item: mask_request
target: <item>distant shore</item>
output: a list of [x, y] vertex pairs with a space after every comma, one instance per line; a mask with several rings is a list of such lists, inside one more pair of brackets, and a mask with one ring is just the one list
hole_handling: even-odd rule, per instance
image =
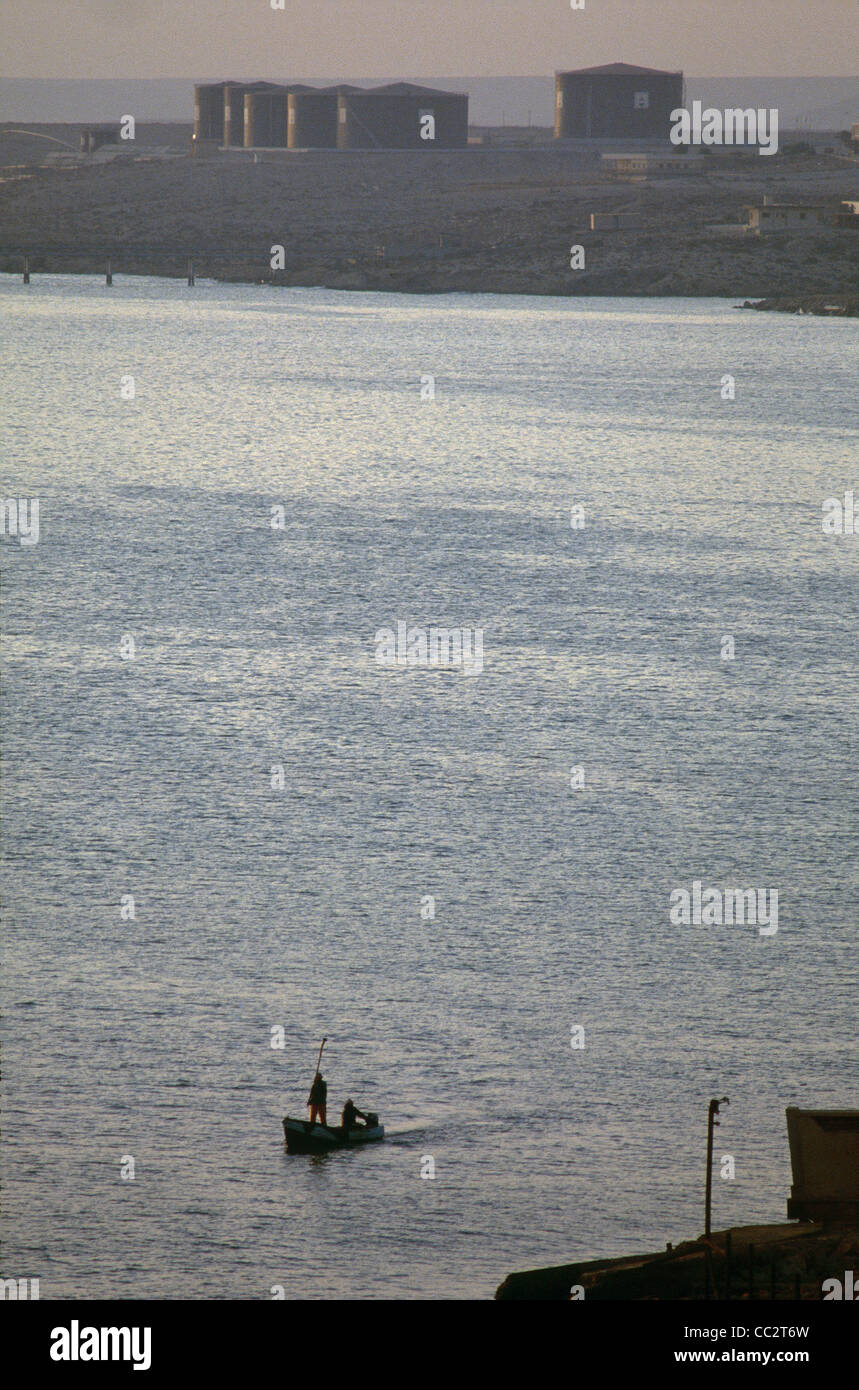
[[[104, 273], [109, 257], [113, 274], [185, 275], [190, 256], [197, 276], [226, 281], [429, 294], [454, 292], [565, 296], [695, 296], [766, 302], [755, 307], [823, 314], [831, 304], [855, 315], [859, 280], [859, 236], [849, 230], [821, 225], [810, 232], [752, 236], [739, 234], [745, 208], [767, 193], [779, 200], [830, 205], [859, 194], [859, 164], [832, 156], [714, 159], [706, 170], [630, 182], [616, 179], [593, 156], [558, 149], [550, 143], [530, 148], [486, 148], [418, 154], [407, 152], [264, 154], [258, 164], [243, 154], [194, 159], [179, 153], [50, 167], [23, 162], [0, 169], [0, 271], [20, 273], [26, 251], [32, 272]], [[623, 231], [590, 231], [590, 214], [624, 212], [633, 224]], [[571, 267], [571, 247], [583, 247], [584, 268]], [[273, 248], [283, 247], [283, 269], [272, 269]]]
[[739, 307], [794, 314], [833, 317], [859, 317], [859, 294], [840, 294], [834, 291], [828, 295], [815, 295], [791, 296], [745, 303]]

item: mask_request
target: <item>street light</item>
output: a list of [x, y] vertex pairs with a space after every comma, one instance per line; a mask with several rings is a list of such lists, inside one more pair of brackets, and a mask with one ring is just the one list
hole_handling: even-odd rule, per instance
[[707, 1154], [706, 1191], [705, 1204], [705, 1238], [709, 1238], [711, 1230], [712, 1167], [713, 1147], [713, 1130], [720, 1122], [715, 1118], [719, 1111], [720, 1105], [729, 1103], [729, 1098], [723, 1097], [719, 1099], [710, 1099], [708, 1113]]

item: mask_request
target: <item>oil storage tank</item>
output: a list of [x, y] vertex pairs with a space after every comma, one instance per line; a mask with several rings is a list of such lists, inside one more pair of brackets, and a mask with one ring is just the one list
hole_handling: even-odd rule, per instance
[[220, 146], [224, 139], [224, 112], [225, 82], [196, 84], [194, 90], [194, 141], [216, 141]]
[[437, 90], [403, 82], [373, 88], [341, 93], [338, 99], [337, 147], [341, 149], [415, 149], [464, 148], [468, 141], [468, 94]]
[[670, 113], [684, 105], [684, 79], [682, 71], [671, 72], [622, 63], [556, 73], [555, 110], [555, 137], [565, 139], [668, 139], [671, 126]]
[[244, 97], [244, 144], [246, 148], [286, 148], [288, 143], [288, 103], [292, 94], [300, 94], [311, 89], [302, 84], [281, 85], [277, 84], [256, 84], [253, 89], [247, 90]]
[[288, 148], [293, 149], [322, 148], [334, 149], [337, 145], [338, 117], [338, 96], [361, 90], [346, 83], [326, 88], [291, 88], [288, 100]]
[[245, 99], [248, 93], [271, 90], [277, 85], [270, 82], [259, 81], [251, 83], [243, 82], [224, 82], [224, 133], [223, 144], [227, 147], [245, 147]]

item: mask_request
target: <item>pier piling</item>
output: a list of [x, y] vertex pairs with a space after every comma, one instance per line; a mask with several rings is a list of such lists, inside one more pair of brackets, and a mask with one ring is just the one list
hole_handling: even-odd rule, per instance
[[28, 285], [30, 282], [30, 268], [29, 257], [26, 253], [23, 258], [23, 284]]

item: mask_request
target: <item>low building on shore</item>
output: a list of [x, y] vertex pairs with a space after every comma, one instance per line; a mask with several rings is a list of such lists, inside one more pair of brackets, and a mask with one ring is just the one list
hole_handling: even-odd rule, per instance
[[663, 152], [642, 151], [638, 152], [603, 152], [600, 156], [600, 163], [603, 170], [616, 177], [643, 179], [656, 175], [680, 175], [705, 172], [713, 168], [713, 156], [700, 156]]
[[831, 224], [832, 218], [824, 206], [793, 203], [777, 203], [766, 195], [761, 204], [748, 206], [746, 210], [749, 229], [753, 236], [786, 231], [795, 232], [813, 232], [826, 225]]

